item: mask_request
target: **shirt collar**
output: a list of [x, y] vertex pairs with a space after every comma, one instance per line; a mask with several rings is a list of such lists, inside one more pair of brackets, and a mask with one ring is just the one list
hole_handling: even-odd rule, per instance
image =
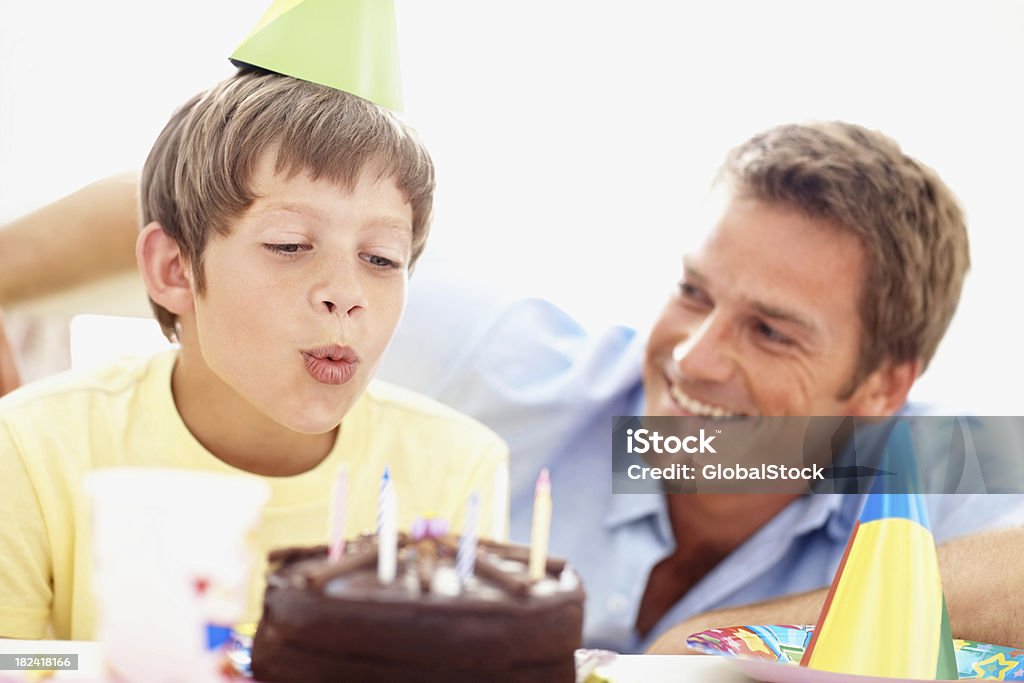
[[657, 516], [664, 507], [663, 494], [659, 493], [646, 494], [632, 493], [613, 494], [604, 519], [605, 528], [612, 529], [629, 524], [650, 516]]
[[[838, 523], [851, 522], [856, 519], [863, 501], [863, 496], [832, 494], [809, 494], [795, 500], [768, 523], [781, 524], [786, 536], [797, 537], [826, 526], [834, 517]], [[665, 510], [664, 494], [612, 494], [604, 522], [606, 528], [613, 529], [650, 517], [659, 517]]]

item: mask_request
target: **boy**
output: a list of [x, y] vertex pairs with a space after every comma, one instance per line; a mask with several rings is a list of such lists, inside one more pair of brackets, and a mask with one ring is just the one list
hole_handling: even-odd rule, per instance
[[[195, 98], [175, 113], [157, 140], [142, 173], [141, 194], [142, 229], [135, 251], [157, 319], [180, 349], [140, 361], [128, 361], [85, 375], [67, 374], [23, 388], [0, 401], [0, 469], [5, 473], [0, 516], [0, 637], [40, 638], [50, 625], [54, 638], [88, 639], [94, 633], [88, 512], [80, 482], [92, 469], [124, 465], [174, 467], [223, 472], [244, 472], [263, 477], [273, 491], [256, 539], [259, 550], [325, 541], [330, 492], [339, 465], [349, 468], [348, 535], [374, 529], [378, 478], [390, 464], [400, 505], [400, 527], [429, 511], [456, 522], [471, 490], [482, 493], [480, 528], [487, 528], [494, 475], [507, 459], [505, 444], [486, 428], [420, 396], [369, 381], [402, 313], [409, 270], [425, 246], [434, 186], [432, 160], [413, 134], [386, 111], [353, 95], [288, 77], [248, 69]], [[248, 616], [256, 618], [262, 586], [255, 585]]]

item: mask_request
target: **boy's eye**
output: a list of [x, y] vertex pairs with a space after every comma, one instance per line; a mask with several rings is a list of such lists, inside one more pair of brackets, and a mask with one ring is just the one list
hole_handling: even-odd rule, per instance
[[362, 256], [366, 262], [375, 267], [383, 269], [393, 269], [398, 268], [400, 264], [390, 259], [378, 255], [370, 254], [366, 254]]
[[268, 250], [275, 253], [286, 254], [296, 254], [311, 248], [311, 246], [297, 243], [268, 243], [263, 245]]

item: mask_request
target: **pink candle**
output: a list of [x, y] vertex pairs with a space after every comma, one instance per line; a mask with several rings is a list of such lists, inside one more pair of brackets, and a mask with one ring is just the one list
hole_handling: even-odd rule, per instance
[[335, 562], [339, 561], [344, 554], [345, 543], [344, 530], [347, 507], [348, 477], [346, 465], [342, 464], [339, 470], [332, 493], [328, 548], [328, 556], [330, 561]]

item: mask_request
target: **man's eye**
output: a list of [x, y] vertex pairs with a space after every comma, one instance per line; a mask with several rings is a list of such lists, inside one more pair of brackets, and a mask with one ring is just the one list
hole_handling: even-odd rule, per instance
[[687, 282], [683, 281], [678, 284], [679, 288], [679, 292], [682, 297], [687, 300], [693, 302], [703, 305], [708, 305], [709, 303], [707, 295], [699, 288]]
[[756, 321], [754, 324], [755, 330], [761, 337], [773, 343], [783, 345], [790, 345], [793, 343], [791, 339], [763, 321]]

